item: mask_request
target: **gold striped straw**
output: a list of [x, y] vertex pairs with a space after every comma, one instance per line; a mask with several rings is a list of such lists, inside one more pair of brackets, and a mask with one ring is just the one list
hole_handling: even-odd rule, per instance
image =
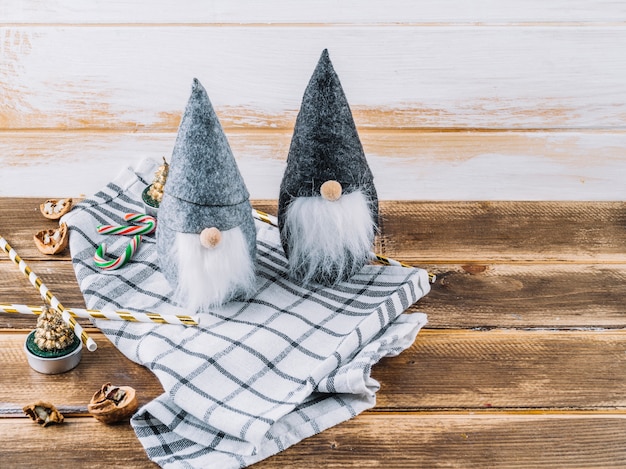
[[[384, 256], [371, 252], [370, 255], [371, 259], [376, 260], [380, 262], [385, 265], [406, 267], [407, 268], [412, 268], [412, 266]], [[266, 213], [259, 210], [253, 209], [253, 217], [265, 223], [269, 224], [273, 226], [278, 227], [278, 222], [276, 217]], [[429, 283], [435, 283], [436, 279], [436, 275], [428, 272]]]
[[14, 249], [9, 244], [4, 237], [0, 236], [0, 246], [9, 256], [13, 262], [17, 265], [19, 269], [28, 279], [31, 283], [39, 292], [44, 300], [46, 300], [50, 303], [51, 307], [61, 312], [63, 320], [72, 328], [76, 335], [80, 336], [81, 340], [88, 350], [93, 352], [97, 349], [97, 345], [93, 339], [89, 337], [83, 329], [68, 312], [59, 301], [45, 285], [41, 280], [20, 257]]
[[[77, 318], [116, 320], [135, 322], [197, 326], [199, 323], [197, 316], [179, 315], [162, 315], [155, 313], [137, 313], [128, 311], [98, 310], [91, 310], [75, 308], [66, 308], [66, 310], [72, 317]], [[19, 304], [0, 304], [0, 312], [16, 314], [38, 315], [42, 313], [42, 307], [30, 306]]]

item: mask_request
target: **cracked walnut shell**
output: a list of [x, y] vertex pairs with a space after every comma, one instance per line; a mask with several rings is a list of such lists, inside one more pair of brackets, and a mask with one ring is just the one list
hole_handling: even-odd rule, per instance
[[138, 404], [135, 389], [128, 386], [112, 386], [111, 383], [105, 383], [100, 390], [95, 393], [88, 405], [88, 412], [95, 418], [103, 423], [110, 424], [129, 419], [138, 408]]
[[23, 407], [23, 410], [32, 420], [44, 427], [52, 423], [62, 423], [64, 419], [63, 415], [59, 412], [53, 404], [42, 401], [38, 401]]
[[67, 248], [69, 240], [69, 235], [66, 224], [62, 223], [57, 229], [49, 229], [40, 231], [34, 235], [34, 239], [36, 246], [41, 253], [51, 255], [61, 252]]
[[71, 197], [66, 199], [49, 199], [45, 202], [40, 205], [40, 210], [44, 217], [52, 220], [56, 220], [60, 218], [71, 209], [73, 201]]

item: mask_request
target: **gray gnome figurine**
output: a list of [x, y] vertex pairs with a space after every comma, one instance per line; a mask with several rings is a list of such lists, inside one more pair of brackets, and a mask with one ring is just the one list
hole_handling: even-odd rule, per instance
[[347, 100], [338, 77], [329, 58], [328, 51], [324, 50], [305, 91], [293, 134], [279, 196], [278, 217], [281, 241], [288, 260], [290, 276], [304, 284], [316, 282], [326, 285], [332, 285], [349, 278], [360, 270], [369, 259], [378, 223], [378, 200], [372, 174], [368, 165]]
[[255, 278], [256, 233], [248, 193], [221, 125], [205, 90], [198, 80], [194, 78], [191, 94], [180, 123], [158, 214], [157, 249], [160, 269], [175, 290], [175, 297], [180, 304], [192, 311], [205, 310], [235, 299], [245, 299], [254, 292]]

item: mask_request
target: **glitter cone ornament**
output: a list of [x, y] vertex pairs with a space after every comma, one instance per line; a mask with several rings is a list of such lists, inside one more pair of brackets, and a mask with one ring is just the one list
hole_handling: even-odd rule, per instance
[[148, 195], [154, 200], [159, 203], [161, 202], [163, 195], [163, 191], [165, 183], [166, 182], [169, 169], [169, 165], [163, 157], [163, 164], [159, 166], [155, 174], [154, 181], [150, 186], [148, 191]]
[[56, 351], [65, 349], [72, 345], [75, 339], [75, 335], [71, 328], [64, 322], [60, 313], [46, 306], [42, 307], [42, 313], [38, 316], [34, 339], [35, 344], [43, 351]]
[[373, 180], [343, 88], [330, 60], [328, 51], [324, 50], [305, 91], [295, 125], [279, 196], [278, 219], [282, 245], [288, 258], [290, 276], [303, 283], [318, 282], [328, 286], [349, 278], [360, 270], [369, 260], [378, 222], [378, 199]]
[[255, 279], [254, 264], [256, 252], [256, 233], [248, 193], [221, 125], [205, 90], [198, 80], [194, 79], [192, 91], [180, 124], [159, 209], [159, 221], [157, 225], [157, 249], [160, 269], [173, 287], [177, 301], [190, 311], [205, 310], [235, 299], [245, 299], [254, 292]]
[[36, 328], [27, 336], [24, 347], [29, 365], [38, 372], [46, 374], [54, 374], [63, 373], [74, 368], [79, 364], [81, 357], [81, 342], [72, 329], [64, 320], [60, 312], [44, 304], [37, 319]]

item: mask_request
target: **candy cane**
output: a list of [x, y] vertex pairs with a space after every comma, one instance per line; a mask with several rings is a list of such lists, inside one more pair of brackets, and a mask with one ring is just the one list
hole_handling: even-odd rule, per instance
[[156, 219], [153, 217], [145, 214], [137, 213], [129, 213], [124, 215], [124, 219], [128, 222], [133, 222], [139, 224], [139, 226], [135, 225], [126, 226], [106, 225], [99, 225], [97, 228], [97, 232], [103, 234], [130, 235], [151, 234], [156, 228]]
[[137, 250], [142, 239], [141, 235], [135, 235], [125, 249], [122, 255], [117, 258], [112, 260], [108, 260], [104, 257], [106, 254], [106, 244], [104, 243], [99, 245], [94, 256], [94, 264], [104, 270], [114, 270], [119, 268], [126, 264], [133, 256]]

